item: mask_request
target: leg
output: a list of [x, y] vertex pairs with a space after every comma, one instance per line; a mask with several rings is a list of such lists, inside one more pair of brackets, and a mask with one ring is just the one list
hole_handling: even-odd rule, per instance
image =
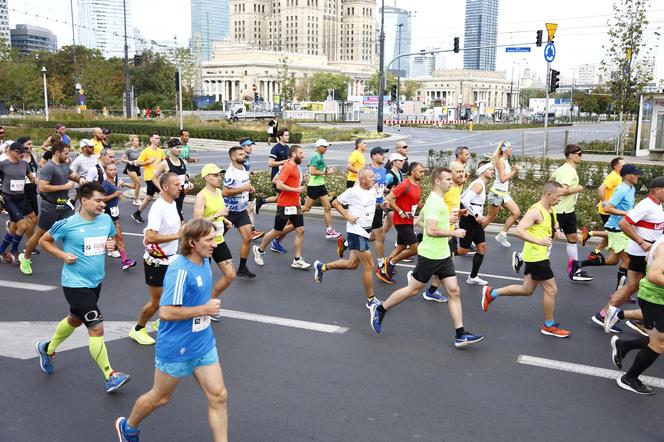
[[644, 274], [630, 270], [628, 270], [627, 276], [627, 280], [626, 284], [618, 289], [611, 297], [607, 306], [610, 305], [617, 307], [620, 307], [632, 295], [638, 291], [639, 287], [640, 280], [644, 277]]
[[456, 276], [443, 278], [442, 282], [445, 288], [448, 298], [448, 307], [450, 315], [452, 319], [455, 330], [458, 329], [463, 328], [463, 324], [462, 305], [460, 297], [461, 293]]
[[41, 238], [47, 231], [41, 228], [42, 227], [38, 227], [34, 233], [27, 242], [23, 255], [26, 260], [29, 259], [32, 253], [35, 249], [38, 243]]
[[146, 195], [146, 196], [137, 210], [142, 213], [147, 207], [150, 203], [154, 197], [149, 195]]
[[113, 370], [109, 362], [108, 353], [104, 339], [104, 332], [103, 321], [88, 328], [89, 342], [89, 350], [92, 358], [102, 371], [107, 381], [113, 372]]
[[360, 253], [356, 250], [351, 250], [348, 260], [341, 259], [325, 264], [325, 271], [334, 270], [354, 270], [358, 268], [360, 263]]
[[78, 327], [83, 323], [81, 321], [70, 314], [65, 318], [57, 325], [54, 333], [49, 342], [47, 349], [47, 354], [51, 356], [55, 354], [56, 350], [60, 344], [66, 340], [74, 331]]
[[128, 425], [136, 429], [141, 422], [157, 408], [166, 405], [169, 401], [178, 383], [178, 379], [170, 376], [162, 372], [158, 369], [155, 369], [154, 383], [152, 389], [138, 398], [127, 421]]
[[163, 287], [149, 286], [148, 285], [150, 293], [150, 300], [142, 308], [137, 323], [137, 327], [144, 328], [150, 318], [156, 313], [158, 309], [161, 296], [163, 291]]
[[413, 243], [415, 244], [411, 244], [406, 248], [405, 248], [393, 258], [390, 258], [391, 264], [395, 264], [401, 261], [417, 254], [417, 247], [419, 243]]
[[521, 285], [511, 285], [501, 288], [492, 290], [492, 295], [495, 299], [498, 296], [531, 296], [534, 292], [538, 284], [538, 281], [533, 280], [530, 274], [524, 276], [524, 283]]
[[242, 242], [240, 248], [240, 258], [245, 260], [248, 258], [249, 254], [250, 247], [252, 235], [250, 223], [245, 225], [241, 226], [238, 230], [242, 238]]
[[259, 246], [259, 250], [263, 252], [264, 252], [270, 243], [276, 238], [283, 233], [281, 232], [283, 231], [279, 231], [272, 229], [264, 236]]
[[500, 210], [501, 206], [497, 206], [490, 204], [488, 206], [487, 215], [484, 219], [482, 224], [483, 228], [485, 228], [494, 221], [498, 214]]
[[557, 291], [557, 285], [554, 278], [545, 281], [541, 281], [540, 284], [543, 289], [544, 293], [543, 299], [544, 317], [545, 324], [554, 322], [554, 315], [556, 299]]
[[517, 204], [513, 200], [508, 202], [504, 202], [502, 206], [504, 208], [510, 212], [510, 214], [506, 220], [503, 229], [503, 233], [507, 233], [509, 229], [518, 219], [520, 215], [520, 210]]
[[315, 201], [315, 200], [307, 196], [305, 199], [305, 203], [301, 210], [302, 210], [302, 213], [306, 213], [310, 211]]
[[363, 266], [363, 271], [362, 280], [366, 295], [369, 301], [373, 300], [374, 296], [374, 289], [373, 266], [373, 258], [372, 253], [368, 250], [363, 251], [352, 251], [351, 254], [355, 253], [355, 256], [362, 262]]
[[[331, 206], [328, 195], [324, 195], [320, 197], [320, 201], [323, 208], [323, 213], [324, 223], [327, 229], [332, 229], [332, 219]], [[306, 201], [305, 204], [306, 207]]]
[[400, 289], [392, 293], [382, 304], [384, 309], [387, 310], [397, 305], [407, 299], [417, 295], [420, 290], [426, 286], [426, 282], [421, 282], [414, 278], [411, 278], [407, 286]]
[[224, 381], [223, 374], [219, 362], [215, 364], [197, 367], [194, 371], [194, 377], [203, 391], [208, 401], [208, 415], [209, 423], [212, 433], [214, 442], [226, 442], [228, 430], [227, 402], [228, 394]]
[[295, 229], [294, 252], [294, 256], [297, 257], [301, 257], [302, 253], [302, 247], [304, 235], [304, 228], [305, 227], [301, 226], [296, 228]]
[[372, 233], [374, 234], [375, 241], [374, 250], [375, 248], [376, 257], [379, 259], [383, 259], [385, 255], [384, 252], [385, 252], [384, 247], [385, 234], [382, 228], [373, 229]]
[[211, 294], [211, 298], [218, 298], [222, 293], [233, 281], [236, 277], [236, 273], [234, 265], [232, 259], [231, 259], [217, 263], [223, 275], [215, 284]]
[[135, 171], [128, 171], [128, 175], [132, 181], [134, 186], [134, 201], [138, 201], [140, 197], [140, 179]]

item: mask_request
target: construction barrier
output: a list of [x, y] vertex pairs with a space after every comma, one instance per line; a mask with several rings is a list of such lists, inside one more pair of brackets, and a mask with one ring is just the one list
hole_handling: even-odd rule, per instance
[[405, 120], [397, 120], [393, 119], [391, 120], [384, 120], [384, 125], [428, 125], [437, 126], [459, 124], [465, 124], [465, 121], [461, 120]]

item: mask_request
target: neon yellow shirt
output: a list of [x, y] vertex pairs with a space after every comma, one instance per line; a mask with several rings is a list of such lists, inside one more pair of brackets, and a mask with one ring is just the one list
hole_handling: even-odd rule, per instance
[[[579, 182], [578, 175], [575, 168], [571, 166], [566, 162], [557, 169], [552, 176], [554, 180], [562, 185], [565, 185], [571, 188], [578, 186]], [[558, 205], [555, 207], [556, 213], [562, 214], [574, 212], [576, 202], [578, 197], [578, 193], [567, 195], [562, 197]]]
[[[204, 188], [198, 193], [203, 195], [205, 202], [203, 217], [207, 218], [222, 210], [226, 207], [222, 193], [220, 189], [216, 189], [216, 193], [212, 194]], [[224, 242], [224, 222], [223, 224], [224, 216], [212, 220], [216, 228], [218, 233], [215, 237], [216, 244], [220, 244]]]
[[151, 181], [154, 174], [154, 171], [158, 164], [165, 159], [166, 156], [164, 152], [161, 148], [153, 149], [150, 146], [142, 150], [137, 161], [140, 162], [144, 162], [150, 160], [157, 160], [150, 163], [144, 165], [144, 178], [145, 182]]
[[[352, 167], [358, 170], [365, 164], [365, 159], [363, 153], [359, 149], [355, 149], [349, 157], [348, 161]], [[347, 181], [357, 181], [357, 173], [349, 171], [347, 175]]]

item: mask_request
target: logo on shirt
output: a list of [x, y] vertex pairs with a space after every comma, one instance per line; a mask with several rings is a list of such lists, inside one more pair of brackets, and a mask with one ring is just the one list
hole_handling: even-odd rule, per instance
[[203, 281], [201, 276], [200, 275], [196, 277], [197, 286], [200, 287], [204, 286], [203, 285]]

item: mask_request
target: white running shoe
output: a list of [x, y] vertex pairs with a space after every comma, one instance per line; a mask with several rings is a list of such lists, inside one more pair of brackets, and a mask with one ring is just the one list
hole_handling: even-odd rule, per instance
[[325, 238], [328, 239], [335, 239], [341, 236], [341, 233], [338, 232], [332, 228], [333, 229], [326, 230]]
[[109, 257], [116, 258], [120, 258], [121, 256], [120, 252], [116, 250], [115, 251], [109, 252], [107, 252], [107, 254]]
[[469, 275], [466, 281], [468, 283], [467, 284], [484, 286], [487, 285], [488, 282], [487, 281], [482, 279], [478, 276], [471, 278]]
[[502, 246], [507, 248], [511, 247], [511, 243], [507, 240], [507, 235], [503, 232], [502, 232], [495, 236], [496, 241], [498, 241]]
[[254, 260], [257, 265], [262, 266], [264, 265], [264, 251], [263, 253], [259, 251], [259, 246], [255, 244], [252, 248], [254, 256]]
[[307, 270], [311, 265], [303, 260], [301, 257], [299, 260], [293, 259], [291, 266], [293, 268], [303, 270]]
[[141, 205], [141, 201], [139, 200], [133, 200], [132, 204], [136, 206], [140, 206]]

